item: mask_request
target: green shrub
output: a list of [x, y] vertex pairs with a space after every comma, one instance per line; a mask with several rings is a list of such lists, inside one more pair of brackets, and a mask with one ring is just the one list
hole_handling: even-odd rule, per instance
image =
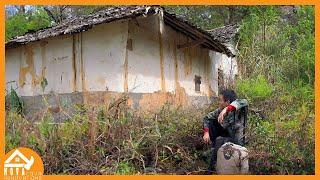
[[11, 86], [10, 91], [6, 96], [6, 103], [8, 106], [10, 111], [17, 112], [15, 113], [21, 114], [23, 113], [24, 105], [23, 101], [20, 98], [15, 90], [14, 90]]
[[5, 148], [6, 152], [7, 152], [24, 144], [24, 142], [28, 135], [25, 130], [29, 125], [29, 122], [24, 119], [21, 114], [18, 113], [11, 110], [6, 114], [6, 119], [5, 123], [6, 127], [5, 139], [6, 143], [5, 144]]
[[37, 126], [40, 133], [41, 138], [45, 139], [49, 139], [50, 137], [51, 135], [52, 137], [52, 133], [54, 130], [54, 120], [51, 114], [50, 113], [46, 113], [42, 120], [40, 122]]
[[120, 162], [118, 165], [118, 167], [116, 173], [116, 174], [123, 175], [133, 174], [135, 173], [135, 169], [133, 165], [131, 163], [127, 162]]
[[89, 125], [88, 120], [86, 116], [75, 116], [70, 119], [66, 120], [65, 122], [60, 124], [57, 132], [60, 137], [62, 145], [63, 146], [67, 146], [73, 144], [79, 139], [80, 139], [84, 136], [85, 136], [89, 128]]
[[[29, 132], [26, 145], [39, 152], [45, 164], [46, 174], [150, 174], [160, 173], [170, 174], [201, 173], [206, 169], [210, 153], [207, 151], [211, 148], [202, 143], [202, 118], [205, 114], [204, 109], [186, 110], [165, 107], [153, 116], [141, 114], [126, 114], [117, 118], [109, 112], [102, 115], [100, 109], [94, 115], [97, 127], [91, 126], [88, 120], [88, 115], [82, 111], [76, 111], [63, 123], [54, 125], [52, 115], [45, 116], [39, 124], [28, 123], [22, 116], [14, 113], [7, 117], [6, 126], [6, 150], [19, 146], [24, 138], [20, 132]], [[283, 111], [278, 106], [277, 110], [265, 111], [266, 115], [273, 119], [263, 119], [257, 115], [249, 113], [247, 136], [249, 143], [247, 147], [250, 152], [250, 168], [252, 174], [314, 174], [314, 129], [313, 112], [306, 103], [300, 103], [294, 107], [295, 113]], [[90, 131], [96, 131], [96, 136], [92, 137]]]
[[249, 116], [249, 130], [248, 128], [250, 142], [248, 147], [252, 153], [252, 156], [250, 160], [251, 167], [255, 167], [252, 173], [257, 174], [314, 174], [314, 140], [315, 136], [314, 132], [315, 128], [314, 117], [314, 102], [313, 93], [309, 86], [298, 83], [292, 83], [290, 84], [282, 83], [275, 86], [275, 97], [270, 97], [269, 99], [262, 102], [256, 101], [251, 105], [254, 108], [263, 110], [263, 114], [268, 118], [262, 119], [257, 116]]
[[244, 79], [237, 82], [237, 84], [236, 89], [238, 94], [243, 97], [252, 101], [257, 100], [263, 100], [271, 96], [273, 89], [270, 83], [268, 83], [268, 82], [264, 76], [260, 75], [256, 76], [258, 77], [253, 77], [249, 79]]

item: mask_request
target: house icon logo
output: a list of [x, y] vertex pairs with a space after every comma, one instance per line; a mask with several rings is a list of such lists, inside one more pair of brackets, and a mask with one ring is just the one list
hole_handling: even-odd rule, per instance
[[43, 164], [43, 163], [40, 157], [37, 153], [32, 150], [28, 148], [19, 148], [12, 150], [8, 153], [5, 155], [4, 170], [4, 176], [6, 180], [10, 180], [29, 179], [41, 179], [42, 176], [44, 171]]

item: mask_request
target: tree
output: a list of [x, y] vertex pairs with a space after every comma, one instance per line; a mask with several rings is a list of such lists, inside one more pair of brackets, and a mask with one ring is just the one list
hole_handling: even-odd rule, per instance
[[19, 11], [11, 16], [7, 17], [6, 22], [5, 33], [6, 41], [7, 41], [16, 36], [22, 35], [29, 31], [37, 30], [51, 26], [52, 24], [50, 19], [46, 12], [40, 7], [34, 7], [34, 9], [24, 13], [19, 12]]

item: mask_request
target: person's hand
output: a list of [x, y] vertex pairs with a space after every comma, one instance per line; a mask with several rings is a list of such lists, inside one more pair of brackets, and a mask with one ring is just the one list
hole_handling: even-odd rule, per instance
[[209, 134], [209, 132], [205, 132], [203, 138], [204, 142], [207, 143], [208, 143], [210, 139]]
[[225, 107], [221, 112], [218, 117], [218, 121], [220, 124], [223, 123], [224, 119], [225, 115], [226, 117], [227, 111], [227, 107]]

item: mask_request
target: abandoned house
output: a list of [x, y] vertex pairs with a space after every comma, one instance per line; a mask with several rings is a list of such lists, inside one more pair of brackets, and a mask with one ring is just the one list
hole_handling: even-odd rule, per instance
[[12, 87], [24, 101], [26, 109], [31, 112], [38, 110], [43, 106], [42, 95], [46, 95], [50, 106], [58, 112], [60, 107], [68, 107], [76, 104], [107, 105], [113, 99], [124, 93], [128, 95], [127, 105], [133, 108], [139, 108], [151, 111], [155, 110], [167, 102], [175, 105], [188, 106], [200, 106], [210, 103], [218, 94], [218, 79], [233, 79], [237, 71], [234, 50], [227, 43], [235, 33], [234, 26], [219, 28], [208, 31], [203, 30], [189, 23], [176, 15], [166, 12], [164, 8], [159, 6], [122, 6], [112, 7], [92, 14], [69, 19], [62, 23], [52, 27], [33, 32], [29, 32], [22, 36], [16, 37], [5, 43], [6, 75], [6, 84], [7, 92]]

